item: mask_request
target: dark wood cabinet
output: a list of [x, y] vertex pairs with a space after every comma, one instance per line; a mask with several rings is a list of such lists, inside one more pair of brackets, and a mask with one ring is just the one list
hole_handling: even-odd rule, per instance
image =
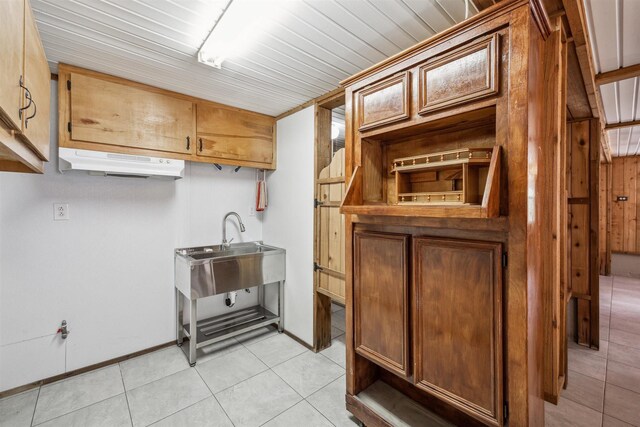
[[400, 234], [365, 232], [357, 232], [354, 236], [354, 293], [358, 303], [355, 307], [354, 323], [355, 349], [358, 354], [403, 377], [409, 376], [409, 334], [408, 330], [409, 312], [408, 248], [409, 236]]
[[400, 121], [408, 118], [410, 114], [410, 72], [404, 72], [367, 87], [358, 93], [358, 102], [359, 130], [361, 131]]
[[[371, 401], [376, 382], [384, 382], [403, 394], [407, 405], [420, 405], [457, 425], [538, 426], [544, 422], [544, 398], [554, 401], [562, 385], [563, 333], [556, 318], [563, 267], [554, 260], [562, 258], [560, 249], [567, 229], [563, 203], [561, 175], [565, 140], [566, 87], [564, 83], [566, 66], [561, 16], [548, 19], [539, 0], [505, 1], [342, 82], [345, 89], [345, 176], [348, 180], [340, 211], [345, 214], [346, 252], [346, 384], [348, 409], [367, 425], [386, 425], [382, 401]], [[401, 242], [373, 238], [373, 234], [406, 234], [411, 242], [405, 262], [400, 264]], [[408, 336], [404, 328], [400, 300], [409, 306]], [[408, 295], [400, 285], [403, 267], [409, 272]], [[509, 254], [508, 265], [502, 266], [502, 251]]]
[[412, 296], [413, 326], [414, 381], [418, 387], [444, 400], [488, 424], [502, 425], [502, 316], [501, 243], [420, 237], [413, 240], [413, 275], [414, 291]]

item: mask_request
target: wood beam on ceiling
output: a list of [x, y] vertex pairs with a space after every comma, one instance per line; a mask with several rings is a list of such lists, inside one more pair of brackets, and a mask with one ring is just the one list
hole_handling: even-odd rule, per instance
[[609, 130], [616, 129], [625, 128], [629, 127], [640, 126], [640, 120], [635, 120], [631, 121], [615, 123], [610, 123], [605, 125], [605, 130]]
[[629, 66], [606, 72], [597, 74], [595, 77], [595, 82], [598, 86], [636, 77], [640, 77], [640, 63], [635, 65]]
[[595, 82], [595, 67], [590, 46], [591, 46], [587, 29], [584, 6], [581, 0], [563, 0], [563, 4], [567, 19], [571, 32], [582, 74], [593, 117], [599, 118], [602, 134], [601, 140], [606, 161], [611, 163], [611, 150], [604, 122], [605, 117], [602, 99], [599, 88]]

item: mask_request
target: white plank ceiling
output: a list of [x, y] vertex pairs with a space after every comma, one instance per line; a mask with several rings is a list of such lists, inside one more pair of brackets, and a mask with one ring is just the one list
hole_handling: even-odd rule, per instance
[[[592, 50], [596, 69], [596, 73], [605, 72], [632, 65], [640, 64], [640, 31], [637, 26], [640, 19], [640, 0], [584, 0], [587, 17], [588, 29], [591, 36]], [[606, 123], [618, 123], [636, 120], [640, 120], [640, 78], [633, 78], [601, 86], [601, 91]], [[613, 156], [640, 155], [640, 126], [633, 127], [609, 130], [608, 134]]]
[[[293, 0], [281, 2], [283, 12], [243, 57], [226, 59], [220, 71], [199, 63], [196, 58], [198, 49], [206, 38], [228, 0], [31, 0], [51, 70], [55, 73], [60, 62], [79, 66], [186, 94], [272, 115], [277, 115], [338, 87], [339, 81], [447, 28], [465, 19], [465, 0]], [[471, 4], [469, 15], [477, 13]]]

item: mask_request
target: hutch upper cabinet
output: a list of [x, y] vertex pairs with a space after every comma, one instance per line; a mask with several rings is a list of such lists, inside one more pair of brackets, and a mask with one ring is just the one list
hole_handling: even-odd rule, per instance
[[272, 117], [210, 102], [81, 68], [59, 64], [59, 118], [60, 146], [65, 147], [110, 152], [145, 155], [186, 160], [270, 169], [275, 169], [275, 119]]
[[562, 310], [558, 310], [561, 281], [559, 245], [567, 224], [561, 213], [562, 157], [554, 154], [564, 150], [565, 41], [558, 19], [549, 20], [537, 0], [504, 0], [471, 18], [344, 81], [346, 105], [346, 167], [347, 187], [340, 211], [346, 214], [347, 408], [367, 425], [388, 425], [382, 406], [373, 403], [383, 382], [399, 391], [415, 407], [416, 403], [459, 425], [531, 426], [544, 424], [544, 398], [554, 401], [562, 386], [564, 373], [558, 370], [565, 350], [561, 341]]
[[44, 161], [49, 160], [50, 128], [50, 71], [29, 2], [25, 0], [7, 0], [0, 3], [0, 13], [2, 17], [0, 28], [0, 80], [0, 170], [6, 171], [43, 173]]

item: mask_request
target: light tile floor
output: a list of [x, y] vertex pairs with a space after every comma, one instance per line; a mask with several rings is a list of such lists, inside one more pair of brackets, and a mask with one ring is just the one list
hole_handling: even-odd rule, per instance
[[600, 351], [594, 351], [570, 342], [569, 349], [569, 363], [568, 388], [563, 390], [558, 406], [545, 402], [545, 420], [547, 426], [560, 427], [640, 426], [640, 279], [617, 276], [608, 277], [600, 276]]
[[[332, 346], [317, 355], [285, 335], [279, 334], [272, 328], [264, 328], [204, 349], [195, 368], [190, 368], [180, 348], [171, 347], [0, 400], [0, 427], [45, 426], [187, 426], [191, 427], [206, 426], [323, 426], [352, 427], [357, 425], [344, 406], [345, 380], [344, 308], [334, 305], [332, 309]], [[558, 406], [545, 403], [546, 425], [563, 427], [640, 426], [640, 280], [617, 277], [601, 277], [601, 347], [599, 352], [571, 344], [569, 350], [569, 386], [563, 392]]]
[[179, 347], [171, 347], [51, 384], [0, 400], [0, 427], [45, 426], [83, 427], [104, 426], [174, 426], [197, 427], [202, 426], [233, 427], [255, 426], [284, 427], [296, 426], [315, 427], [354, 427], [356, 422], [344, 407], [345, 379], [344, 308], [336, 305], [332, 309], [332, 335], [334, 339], [332, 346], [317, 355], [294, 340], [272, 328], [263, 328], [206, 348], [194, 368], [190, 368], [186, 358]]

